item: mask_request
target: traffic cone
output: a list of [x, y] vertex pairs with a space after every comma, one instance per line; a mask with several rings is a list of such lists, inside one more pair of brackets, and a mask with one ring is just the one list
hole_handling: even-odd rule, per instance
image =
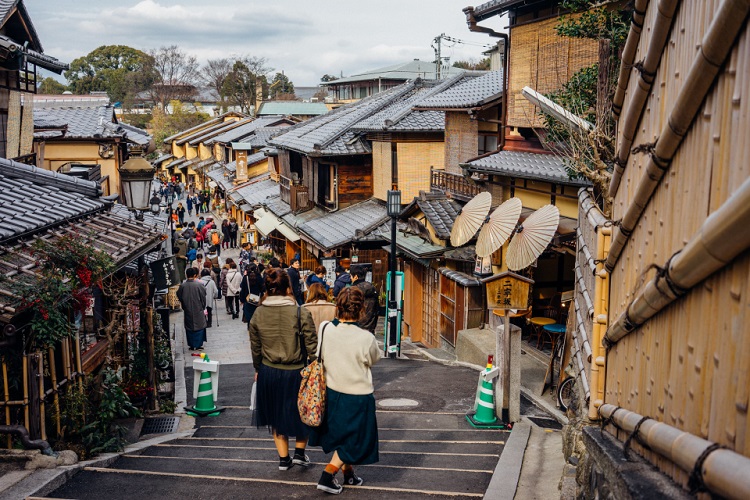
[[211, 373], [207, 371], [202, 371], [201, 374], [196, 402], [193, 407], [185, 407], [187, 414], [193, 416], [199, 416], [203, 417], [208, 416], [218, 416], [225, 408], [216, 406], [213, 400], [213, 395]]
[[495, 414], [493, 382], [485, 379], [483, 375], [488, 372], [493, 368], [493, 356], [489, 356], [487, 365], [485, 371], [480, 374], [480, 381], [477, 395], [475, 399], [474, 412], [466, 415], [467, 420], [474, 428], [501, 429], [509, 428], [509, 426], [499, 421]]

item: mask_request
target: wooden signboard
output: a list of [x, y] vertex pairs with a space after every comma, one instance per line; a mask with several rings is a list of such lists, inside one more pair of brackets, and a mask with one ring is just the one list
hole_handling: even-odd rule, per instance
[[243, 151], [236, 151], [236, 181], [239, 183], [247, 181], [248, 176], [247, 161], [247, 151], [241, 150]]
[[164, 290], [180, 283], [178, 276], [175, 256], [167, 257], [167, 258], [155, 261], [149, 264], [154, 280], [154, 286], [156, 290]]
[[483, 280], [486, 285], [487, 306], [489, 310], [502, 309], [512, 309], [523, 310], [528, 309], [529, 288], [534, 281], [530, 279], [511, 272], [505, 272], [490, 277]]

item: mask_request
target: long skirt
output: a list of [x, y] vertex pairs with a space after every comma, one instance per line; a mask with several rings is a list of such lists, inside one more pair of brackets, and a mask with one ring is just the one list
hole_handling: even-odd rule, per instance
[[339, 457], [345, 464], [354, 465], [372, 464], [379, 461], [378, 431], [377, 427], [375, 401], [373, 394], [365, 395], [349, 395], [327, 388], [326, 403], [324, 421], [320, 427], [312, 429], [309, 442], [309, 446], [321, 446], [325, 453], [338, 452]]
[[297, 399], [301, 381], [300, 369], [284, 370], [262, 365], [258, 374], [257, 397], [257, 408], [253, 413], [253, 422], [258, 428], [265, 426], [275, 431], [277, 435], [287, 436], [293, 436], [300, 440], [308, 437], [310, 428], [301, 422], [297, 406]]
[[202, 347], [203, 342], [206, 340], [206, 332], [204, 328], [200, 330], [186, 330], [186, 335], [188, 346], [191, 348], [197, 348]]

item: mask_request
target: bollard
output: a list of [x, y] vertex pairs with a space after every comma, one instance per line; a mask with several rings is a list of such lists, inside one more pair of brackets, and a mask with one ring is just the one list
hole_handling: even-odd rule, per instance
[[225, 408], [216, 406], [215, 402], [218, 392], [218, 369], [219, 363], [210, 360], [206, 354], [202, 353], [193, 363], [196, 376], [194, 386], [194, 396], [196, 399], [195, 405], [191, 407], [185, 407], [187, 414], [193, 416], [218, 416]]

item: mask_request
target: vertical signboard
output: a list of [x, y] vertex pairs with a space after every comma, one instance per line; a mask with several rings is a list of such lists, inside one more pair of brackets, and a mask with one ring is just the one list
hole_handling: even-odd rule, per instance
[[236, 151], [236, 182], [241, 183], [247, 181], [248, 177], [247, 160], [247, 151]]
[[153, 276], [155, 289], [158, 290], [165, 290], [180, 283], [177, 271], [176, 258], [174, 256], [155, 261], [149, 264]]

